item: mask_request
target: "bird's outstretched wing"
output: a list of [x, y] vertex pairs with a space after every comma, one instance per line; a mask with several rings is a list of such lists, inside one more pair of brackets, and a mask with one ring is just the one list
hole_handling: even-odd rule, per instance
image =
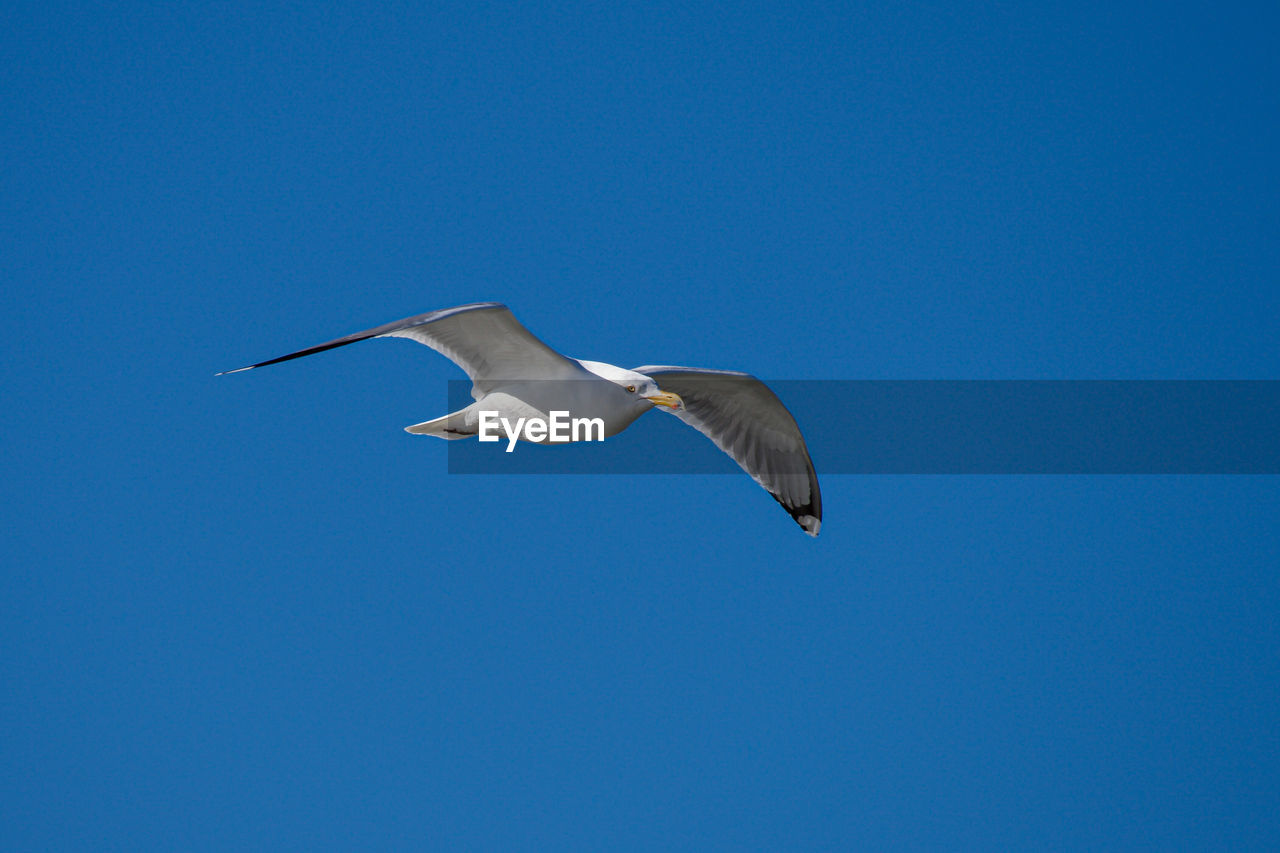
[[822, 515], [819, 484], [801, 432], [792, 415], [772, 391], [761, 381], [746, 373], [653, 365], [633, 368], [637, 372], [652, 377], [662, 390], [676, 393], [684, 400], [684, 408], [670, 412], [706, 435], [760, 485], [768, 491], [811, 536], [818, 536]]
[[580, 377], [584, 370], [577, 362], [561, 355], [538, 339], [519, 323], [504, 304], [489, 302], [471, 304], [425, 313], [352, 334], [289, 354], [226, 372], [232, 373], [285, 361], [375, 337], [401, 337], [411, 339], [430, 347], [459, 365], [472, 380], [477, 398], [507, 380], [570, 378]]

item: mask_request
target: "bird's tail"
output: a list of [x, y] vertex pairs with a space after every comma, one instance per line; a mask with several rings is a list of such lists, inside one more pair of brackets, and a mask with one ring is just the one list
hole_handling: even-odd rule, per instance
[[406, 427], [405, 431], [412, 434], [421, 435], [429, 435], [451, 440], [463, 439], [478, 434], [474, 421], [467, 417], [468, 413], [467, 408], [435, 419]]

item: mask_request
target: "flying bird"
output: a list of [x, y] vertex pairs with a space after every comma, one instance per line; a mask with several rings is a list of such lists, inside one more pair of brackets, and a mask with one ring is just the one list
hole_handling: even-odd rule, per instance
[[[375, 337], [405, 337], [434, 349], [461, 367], [471, 380], [474, 403], [458, 411], [405, 428], [408, 433], [458, 440], [480, 433], [482, 412], [495, 412], [512, 424], [561, 412], [602, 421], [604, 438], [619, 433], [647, 411], [659, 407], [703, 433], [778, 501], [809, 536], [818, 536], [822, 517], [819, 485], [803, 436], [791, 413], [765, 384], [747, 373], [671, 366], [641, 366], [629, 370], [606, 363], [568, 358], [547, 346], [520, 324], [505, 305], [488, 301], [439, 310], [403, 319], [218, 375], [234, 373], [294, 359]], [[519, 439], [547, 443], [545, 433], [521, 431]]]

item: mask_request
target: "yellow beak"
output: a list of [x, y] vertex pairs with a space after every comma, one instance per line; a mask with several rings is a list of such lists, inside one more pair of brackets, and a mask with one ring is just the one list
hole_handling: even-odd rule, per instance
[[684, 404], [682, 399], [679, 395], [668, 392], [661, 391], [644, 397], [654, 405], [667, 407], [673, 410], [677, 410], [683, 408]]

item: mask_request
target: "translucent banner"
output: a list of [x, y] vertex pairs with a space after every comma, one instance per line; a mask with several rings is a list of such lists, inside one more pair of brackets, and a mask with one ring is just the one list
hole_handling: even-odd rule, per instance
[[[797, 419], [819, 474], [1280, 474], [1280, 381], [987, 381], [771, 380], [766, 383]], [[608, 440], [546, 445], [519, 442], [509, 453], [507, 440], [482, 443], [473, 438], [449, 443], [448, 468], [452, 474], [738, 473], [738, 467], [706, 438], [668, 413], [656, 409]], [[449, 382], [449, 412], [471, 404], [470, 382]]]

